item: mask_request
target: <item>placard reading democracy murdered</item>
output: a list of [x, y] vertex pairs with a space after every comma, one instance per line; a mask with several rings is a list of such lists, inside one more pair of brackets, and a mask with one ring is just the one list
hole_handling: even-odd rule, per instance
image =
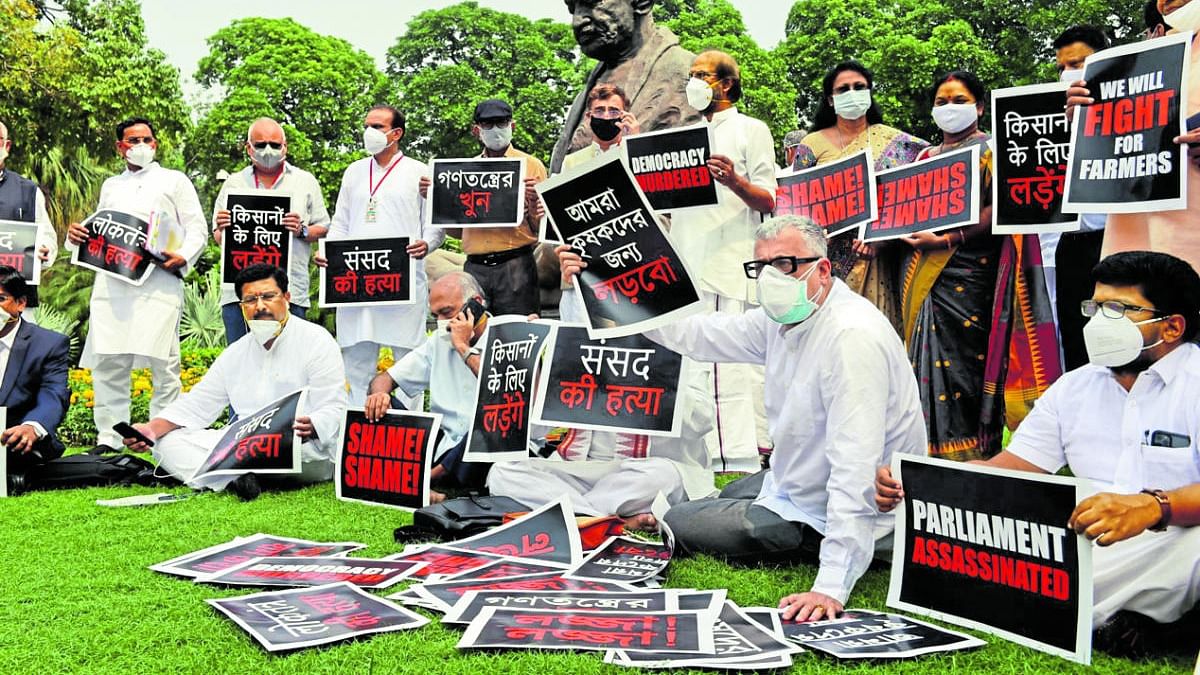
[[860, 226], [879, 217], [876, 197], [876, 182], [871, 153], [868, 149], [841, 160], [796, 172], [784, 171], [777, 175], [775, 216], [796, 215], [809, 217], [824, 227], [828, 236], [832, 237]]
[[193, 578], [216, 573], [259, 557], [277, 556], [306, 557], [340, 555], [363, 548], [364, 544], [352, 542], [327, 543], [258, 533], [249, 537], [239, 537], [234, 540], [196, 551], [150, 566], [152, 570], [173, 575]]
[[1069, 125], [1062, 111], [1066, 83], [1051, 83], [1001, 89], [992, 92], [992, 118], [995, 122], [994, 172], [992, 186], [993, 234], [1009, 234], [1076, 231], [1079, 227], [1078, 216], [1061, 212], [1070, 143]]
[[314, 557], [275, 556], [255, 558], [211, 575], [198, 578], [196, 582], [235, 586], [279, 586], [290, 587], [317, 586], [337, 582], [346, 582], [365, 588], [380, 589], [389, 587], [407, 578], [426, 563], [422, 562], [328, 556]]
[[662, 436], [679, 436], [682, 406], [678, 402], [682, 372], [682, 356], [640, 335], [606, 339], [591, 339], [585, 326], [559, 325], [551, 342], [549, 368], [543, 367], [534, 410], [535, 423], [553, 426], [558, 425], [576, 428], [619, 430]]
[[524, 158], [478, 158], [465, 159], [436, 159], [431, 162], [432, 178], [426, 220], [426, 226], [461, 228], [474, 227], [519, 226], [525, 218], [525, 185], [526, 167]]
[[980, 151], [978, 146], [972, 146], [876, 174], [879, 216], [877, 220], [865, 224], [860, 231], [859, 239], [865, 242], [878, 241], [897, 238], [922, 231], [933, 232], [978, 223], [980, 208], [980, 189], [978, 174]]
[[858, 659], [909, 658], [921, 655], [984, 646], [985, 642], [975, 637], [942, 628], [904, 616], [855, 609], [848, 610], [836, 619], [811, 622], [783, 622], [783, 633], [791, 640], [807, 648], [827, 653], [840, 659]]
[[330, 643], [371, 634], [416, 628], [427, 624], [429, 620], [409, 610], [371, 595], [351, 584], [342, 582], [311, 588], [303, 588], [284, 591], [269, 591], [240, 597], [205, 600], [247, 632], [269, 652], [286, 651]]
[[269, 474], [299, 473], [300, 469], [300, 440], [294, 428], [296, 416], [303, 407], [305, 390], [301, 389], [285, 396], [251, 415], [239, 419], [226, 427], [227, 431], [195, 473], [194, 478], [205, 475], [236, 475], [249, 472]]
[[136, 215], [104, 208], [91, 216], [81, 224], [88, 232], [88, 238], [75, 249], [72, 255], [72, 263], [116, 278], [139, 287], [150, 273], [151, 257], [146, 248], [149, 223]]
[[1086, 664], [1090, 662], [1092, 599], [1090, 543], [1066, 527], [1067, 519], [1086, 492], [1078, 479], [1003, 470], [911, 455], [897, 455], [891, 470], [904, 487], [905, 499], [898, 508], [888, 605], [998, 634], [1015, 642]]
[[686, 127], [661, 130], [625, 137], [621, 143], [630, 169], [650, 204], [656, 211], [678, 211], [720, 204], [719, 192], [707, 165], [715, 143], [711, 126], [704, 123]]
[[713, 632], [714, 616], [708, 612], [687, 611], [648, 613], [598, 613], [487, 607], [471, 622], [457, 646], [461, 649], [501, 648], [595, 650], [618, 648], [628, 652], [647, 651], [663, 651], [679, 654], [710, 654], [714, 653]]
[[291, 196], [271, 190], [251, 189], [242, 189], [229, 192], [227, 196], [227, 208], [230, 212], [230, 224], [223, 233], [221, 241], [221, 282], [229, 287], [233, 285], [238, 272], [252, 264], [262, 263], [273, 265], [288, 271], [291, 252], [292, 234], [283, 226], [284, 215], [292, 211]]
[[38, 285], [40, 281], [41, 260], [37, 253], [37, 236], [38, 226], [34, 223], [6, 220], [0, 220], [0, 265], [6, 265], [18, 271], [28, 284]]
[[1173, 139], [1185, 131], [1186, 90], [1183, 86], [1185, 69], [1190, 61], [1192, 33], [1183, 33], [1107, 49], [1088, 56], [1085, 62], [1084, 76], [1093, 104], [1075, 109], [1071, 138], [1071, 152], [1063, 210], [1067, 212], [1133, 213], [1187, 209], [1186, 176], [1187, 146], [1174, 143]]
[[390, 305], [412, 304], [415, 300], [415, 282], [410, 257], [406, 250], [411, 240], [406, 237], [364, 237], [332, 240], [320, 239], [320, 253], [327, 261], [327, 266], [319, 268], [320, 281], [318, 304], [322, 307]]
[[552, 177], [537, 185], [548, 215], [560, 238], [581, 253], [589, 265], [576, 280], [575, 289], [583, 301], [592, 337], [604, 338], [635, 334], [670, 322], [701, 309], [700, 299], [693, 278], [657, 223], [654, 213], [626, 166], [615, 153], [608, 153], [573, 172]]
[[338, 456], [335, 480], [336, 494], [339, 499], [411, 510], [430, 505], [430, 474], [437, 433], [441, 422], [441, 414], [411, 412], [403, 410], [389, 410], [377, 421], [368, 421], [362, 407], [347, 408], [343, 429], [341, 450]]
[[464, 461], [473, 462], [517, 461], [528, 457], [529, 419], [533, 396], [534, 372], [544, 343], [554, 326], [548, 321], [528, 321], [525, 317], [506, 316], [490, 318], [486, 330], [479, 342], [483, 349], [478, 377], [474, 421], [468, 433]]

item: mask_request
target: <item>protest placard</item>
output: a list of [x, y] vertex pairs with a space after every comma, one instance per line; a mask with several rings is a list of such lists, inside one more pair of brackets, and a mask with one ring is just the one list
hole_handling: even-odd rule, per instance
[[441, 414], [389, 409], [379, 420], [369, 422], [362, 407], [348, 407], [342, 429], [342, 441], [335, 478], [336, 495], [339, 499], [413, 510], [430, 505], [430, 475], [437, 434], [441, 421]]
[[233, 586], [268, 586], [301, 587], [317, 586], [338, 582], [346, 582], [363, 588], [380, 589], [389, 587], [409, 577], [426, 563], [422, 562], [329, 556], [304, 557], [290, 556], [272, 556], [255, 558], [213, 574], [197, 578], [195, 582]]
[[980, 184], [978, 178], [980, 151], [978, 145], [969, 148], [941, 154], [931, 158], [877, 173], [878, 219], [865, 224], [861, 227], [859, 239], [869, 242], [898, 238], [921, 231], [933, 232], [978, 223], [981, 206]]
[[[565, 579], [560, 571], [495, 579], [428, 582], [405, 589], [420, 600], [416, 604], [444, 613], [449, 612], [464, 594], [471, 591], [507, 591], [518, 590], [541, 591], [582, 591], [616, 593], [621, 594], [642, 590], [624, 582]], [[395, 594], [389, 597], [408, 602], [407, 598]]]
[[470, 591], [462, 595], [442, 619], [443, 623], [454, 624], [468, 624], [486, 607], [518, 607], [531, 609], [568, 610], [580, 612], [593, 611], [610, 611], [627, 612], [642, 611], [655, 612], [680, 610], [678, 598], [683, 591], [676, 589], [659, 589], [624, 593], [569, 591], [534, 591], [512, 590]]
[[993, 217], [992, 234], [1014, 234], [1076, 231], [1080, 225], [1078, 215], [1062, 213], [1063, 194], [1070, 149], [1070, 137], [1068, 121], [1062, 111], [1066, 83], [1051, 83], [999, 89], [992, 92], [992, 119], [995, 120], [992, 193]]
[[318, 305], [322, 307], [397, 305], [407, 305], [415, 302], [415, 278], [410, 257], [406, 250], [411, 240], [406, 237], [362, 237], [333, 240], [323, 239], [319, 242], [320, 253], [327, 261], [327, 265], [319, 268], [319, 290]]
[[559, 325], [547, 348], [550, 358], [549, 368], [543, 366], [534, 409], [535, 424], [586, 429], [628, 431], [650, 435], [676, 437], [680, 434], [682, 406], [678, 396], [682, 386], [683, 356], [640, 335], [603, 339], [589, 338], [587, 326]]
[[623, 536], [609, 538], [605, 543], [587, 556], [580, 565], [567, 572], [564, 577], [576, 579], [614, 580], [632, 583], [654, 578], [663, 574], [670, 562], [672, 553], [668, 545], [638, 540]]
[[407, 547], [403, 552], [387, 556], [383, 559], [422, 562], [426, 564], [414, 572], [413, 577], [429, 579], [451, 577], [468, 570], [488, 565], [504, 558], [503, 556], [439, 545], [417, 545]]
[[1092, 54], [1085, 59], [1084, 76], [1093, 104], [1076, 108], [1072, 124], [1070, 160], [1067, 173], [1063, 210], [1069, 213], [1136, 213], [1187, 209], [1187, 146], [1175, 143], [1173, 138], [1184, 133], [1187, 104], [1186, 72], [1190, 59], [1192, 34], [1187, 32], [1115, 47]]
[[720, 204], [720, 193], [707, 165], [715, 143], [712, 127], [705, 123], [690, 126], [653, 131], [625, 137], [622, 141], [622, 147], [629, 167], [651, 207], [658, 211], [683, 211]]
[[523, 609], [502, 607], [486, 607], [468, 626], [457, 647], [461, 649], [495, 648], [526, 649], [601, 650], [620, 648], [626, 651], [667, 651], [678, 654], [712, 654], [714, 650], [712, 631], [714, 616], [707, 612], [686, 611], [653, 613], [581, 612]]
[[897, 659], [984, 646], [985, 642], [977, 638], [900, 615], [851, 609], [835, 619], [804, 622], [787, 621], [782, 624], [783, 633], [791, 640], [807, 648], [825, 653], [840, 659]]
[[221, 283], [231, 288], [239, 271], [253, 264], [262, 263], [276, 266], [286, 271], [289, 267], [293, 234], [284, 227], [283, 220], [285, 215], [292, 211], [291, 196], [271, 190], [255, 189], [230, 190], [227, 196], [227, 208], [230, 213], [230, 225], [222, 232], [221, 245]]
[[81, 223], [88, 233], [84, 242], [73, 251], [71, 260], [73, 264], [105, 274], [139, 287], [151, 271], [152, 258], [146, 248], [149, 223], [136, 215], [110, 209], [102, 209]]
[[827, 236], [831, 237], [856, 228], [878, 217], [875, 175], [871, 153], [868, 149], [841, 160], [800, 171], [785, 171], [778, 174], [774, 216], [791, 215], [806, 216], [825, 228]]
[[279, 474], [298, 473], [301, 467], [300, 448], [301, 441], [294, 428], [296, 416], [303, 410], [306, 390], [302, 389], [285, 396], [254, 413], [238, 419], [227, 426], [225, 433], [191, 479], [206, 475], [238, 475], [250, 472], [265, 474]]
[[625, 164], [613, 152], [590, 162], [567, 174], [551, 177], [537, 186], [550, 220], [560, 239], [579, 251], [588, 265], [575, 281], [574, 287], [585, 307], [591, 336], [595, 338], [618, 337], [637, 333], [671, 322], [701, 309], [701, 304], [694, 278], [659, 225], [653, 211]]
[[581, 539], [569, 498], [564, 495], [558, 499], [509, 522], [471, 537], [450, 542], [453, 547], [498, 555], [527, 558], [558, 563], [568, 567], [578, 565], [583, 559]]
[[512, 226], [521, 225], [525, 217], [525, 187], [526, 167], [524, 158], [495, 158], [478, 157], [466, 159], [436, 159], [431, 162], [432, 177], [426, 215], [425, 226], [458, 228]]
[[0, 264], [14, 268], [31, 286], [40, 284], [41, 260], [37, 252], [37, 237], [38, 227], [35, 223], [7, 220], [0, 220]]
[[364, 544], [349, 542], [326, 543], [258, 533], [249, 537], [239, 537], [227, 542], [196, 551], [150, 566], [152, 570], [171, 575], [194, 578], [216, 573], [258, 557], [278, 556], [307, 557], [340, 555], [363, 548]]
[[1012, 471], [911, 455], [896, 455], [891, 471], [904, 487], [905, 499], [898, 508], [887, 606], [994, 633], [1012, 641], [1085, 664], [1090, 662], [1092, 602], [1091, 545], [1066, 527], [1067, 518], [1085, 494], [1082, 482], [1074, 478]]
[[[743, 667], [761, 668], [768, 667], [785, 667], [791, 665], [791, 654], [802, 651], [799, 647], [752, 620], [735, 603], [725, 601], [713, 626], [714, 654], [702, 656], [681, 654], [673, 652], [638, 652], [615, 649], [606, 653], [605, 661], [623, 666], [649, 668], [688, 668], [739, 669]], [[778, 661], [786, 661], [785, 665], [779, 665]]]
[[503, 316], [489, 319], [486, 330], [479, 342], [483, 348], [476, 386], [476, 403], [473, 423], [468, 432], [464, 461], [473, 462], [517, 461], [528, 457], [529, 421], [533, 399], [534, 375], [543, 345], [555, 325], [547, 321], [528, 321], [525, 317]]
[[458, 581], [506, 578], [535, 574], [554, 573], [563, 573], [562, 564], [550, 562], [541, 562], [524, 558], [504, 557], [482, 566], [460, 572], [454, 575], [440, 578], [435, 581]]
[[428, 624], [429, 620], [409, 610], [371, 595], [351, 584], [342, 582], [311, 588], [303, 588], [284, 591], [270, 591], [232, 598], [210, 599], [206, 601], [248, 633], [269, 652], [288, 651], [325, 644], [378, 633], [412, 629]]

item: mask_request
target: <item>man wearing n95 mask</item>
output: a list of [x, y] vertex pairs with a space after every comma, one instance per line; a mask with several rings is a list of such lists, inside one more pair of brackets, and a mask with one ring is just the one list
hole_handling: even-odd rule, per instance
[[[289, 313], [288, 276], [280, 267], [258, 263], [241, 270], [235, 280], [235, 288], [250, 335], [233, 343], [221, 353], [198, 384], [148, 422], [134, 427], [157, 444], [151, 450], [162, 468], [195, 488], [229, 489], [244, 499], [253, 499], [261, 488], [255, 474], [192, 477], [223, 436], [226, 429], [208, 429], [228, 405], [239, 416], [251, 415], [271, 403], [303, 387], [308, 387], [306, 409], [298, 411], [295, 427], [301, 439], [302, 473], [275, 479], [269, 486], [330, 480], [333, 473], [333, 460], [340, 438], [340, 428], [347, 405], [345, 372], [340, 350], [327, 330]], [[125, 444], [139, 451], [148, 449], [135, 439], [125, 439]]]

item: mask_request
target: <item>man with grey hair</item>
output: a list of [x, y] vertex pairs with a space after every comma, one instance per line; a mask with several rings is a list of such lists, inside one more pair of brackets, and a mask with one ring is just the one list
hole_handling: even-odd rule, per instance
[[[6, 167], [6, 162], [12, 147], [8, 128], [0, 121], [0, 219], [33, 223], [37, 224], [36, 239], [39, 257], [43, 268], [52, 265], [57, 256], [58, 250], [57, 236], [49, 217], [44, 194], [34, 182]], [[33, 322], [34, 309], [37, 305], [37, 286], [30, 285], [25, 309], [22, 313], [22, 319]]]
[[789, 168], [793, 166], [795, 156], [802, 141], [807, 132], [803, 130], [793, 130], [784, 135], [783, 144], [786, 160], [785, 167]]
[[[926, 447], [926, 434], [917, 384], [900, 339], [882, 312], [832, 276], [823, 229], [806, 217], [785, 216], [764, 221], [755, 234], [754, 259], [743, 263], [746, 276], [756, 282], [760, 306], [739, 315], [720, 313], [696, 315], [645, 334], [652, 339], [698, 361], [762, 364], [768, 373], [764, 393], [769, 431], [775, 446], [771, 468], [727, 485], [717, 497], [672, 506], [665, 518], [683, 554], [706, 553], [745, 563], [790, 563], [801, 557], [819, 562], [819, 570], [811, 590], [780, 599], [786, 620], [828, 619], [841, 612], [855, 583], [869, 565], [879, 540], [889, 541], [894, 520], [877, 512], [874, 502], [874, 467], [888, 464], [895, 453], [922, 454]], [[586, 263], [565, 249], [559, 256], [565, 274], [578, 272]]]
[[[303, 318], [309, 305], [309, 266], [312, 244], [326, 235], [330, 219], [319, 183], [313, 175], [287, 162], [287, 144], [285, 132], [279, 123], [270, 118], [263, 117], [252, 122], [247, 132], [246, 152], [252, 164], [229, 176], [216, 198], [213, 217], [213, 237], [220, 244], [223, 230], [230, 225], [231, 219], [227, 204], [229, 192], [250, 189], [270, 190], [291, 196], [293, 210], [284, 216], [284, 225], [292, 234], [293, 239], [288, 267], [289, 285], [292, 297], [289, 309], [294, 315]], [[222, 317], [226, 330], [227, 344], [231, 344], [247, 333], [247, 327], [232, 288], [221, 288]]]
[[[385, 371], [376, 375], [370, 384], [364, 407], [367, 418], [373, 421], [381, 418], [388, 408], [402, 406], [392, 395], [393, 390], [400, 389], [403, 399], [423, 400], [422, 394], [429, 389], [431, 411], [443, 415], [431, 475], [431, 484], [458, 487], [482, 487], [489, 465], [484, 463], [467, 463], [462, 461], [469, 429], [473, 418], [481, 349], [475, 346], [487, 327], [486, 299], [477, 281], [467, 272], [455, 271], [441, 277], [429, 287], [430, 310], [438, 322], [437, 329], [418, 347], [408, 352]], [[435, 491], [431, 493], [434, 502], [441, 501], [444, 495]]]

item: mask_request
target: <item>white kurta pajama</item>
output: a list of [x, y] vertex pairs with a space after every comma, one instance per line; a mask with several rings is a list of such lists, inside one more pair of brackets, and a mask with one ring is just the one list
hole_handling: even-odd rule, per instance
[[153, 456], [160, 466], [195, 488], [222, 489], [237, 476], [208, 476], [197, 479], [191, 478], [225, 434], [225, 429], [207, 429], [229, 405], [238, 416], [251, 415], [284, 396], [304, 387], [308, 388], [306, 403], [297, 416], [310, 416], [317, 438], [301, 444], [301, 483], [328, 480], [332, 475], [347, 403], [343, 362], [337, 344], [325, 329], [291, 315], [269, 351], [251, 337], [236, 341], [222, 352], [199, 383], [163, 411], [159, 416], [181, 427], [164, 436], [153, 448]]
[[[717, 183], [722, 204], [673, 214], [670, 236], [677, 250], [698, 278], [702, 298], [710, 312], [740, 314], [755, 306], [756, 297], [753, 284], [744, 274], [742, 263], [753, 257], [754, 233], [763, 216], [749, 206], [729, 188]], [[724, 363], [706, 367], [711, 373], [711, 395], [716, 405], [716, 427], [706, 440], [717, 469], [724, 471], [756, 471], [759, 467], [759, 448], [770, 448], [762, 397], [764, 376], [762, 366]], [[754, 185], [773, 194], [776, 190], [774, 144], [768, 127], [761, 121], [741, 114], [735, 107], [714, 114], [711, 121], [715, 142], [712, 153], [726, 156], [733, 162], [735, 171]]]
[[[374, 157], [366, 157], [351, 164], [344, 173], [327, 240], [364, 237], [409, 237], [413, 243], [423, 239], [431, 252], [437, 249], [445, 238], [441, 229], [423, 227], [425, 202], [419, 191], [419, 179], [429, 171], [424, 163], [402, 155], [386, 179], [382, 178], [389, 168], [376, 164]], [[391, 346], [396, 361], [423, 341], [428, 310], [427, 283], [423, 260], [413, 259], [411, 268], [415, 279], [414, 302], [405, 306], [339, 307], [336, 314], [337, 340], [342, 349], [350, 391], [350, 399], [358, 406], [365, 400], [369, 385], [376, 373], [380, 346]], [[371, 189], [377, 185], [374, 222], [368, 222], [368, 206], [371, 199]], [[417, 409], [421, 396], [406, 402], [410, 409]]]
[[[152, 377], [153, 393], [150, 404], [151, 418], [177, 398], [181, 389], [178, 332], [183, 294], [183, 281], [154, 264], [142, 286], [136, 286], [104, 274], [96, 274], [90, 305], [90, 325], [80, 364], [91, 369], [95, 396], [94, 415], [98, 444], [120, 447], [122, 438], [111, 428], [116, 423], [130, 420], [130, 369], [150, 366]], [[187, 263], [179, 272], [186, 275], [204, 248], [207, 237], [207, 224], [194, 187], [183, 173], [163, 168], [155, 161], [137, 172], [127, 170], [106, 180], [102, 186], [98, 208], [130, 212], [143, 218], [153, 214], [162, 216], [164, 225], [173, 231], [165, 248], [182, 256]]]
[[[624, 517], [650, 512], [650, 506], [660, 491], [671, 505], [708, 496], [715, 492], [709, 455], [702, 438], [713, 428], [713, 410], [705, 371], [685, 358], [684, 395], [678, 397], [678, 404], [683, 406], [680, 438], [653, 437], [631, 433], [607, 431], [570, 430], [559, 445], [559, 453], [549, 458], [497, 463], [490, 470], [487, 483], [491, 493], [510, 497], [534, 509], [564, 494], [570, 495], [575, 512], [598, 516], [615, 514]], [[576, 293], [564, 292], [560, 307], [564, 321], [578, 321], [584, 318]]]

